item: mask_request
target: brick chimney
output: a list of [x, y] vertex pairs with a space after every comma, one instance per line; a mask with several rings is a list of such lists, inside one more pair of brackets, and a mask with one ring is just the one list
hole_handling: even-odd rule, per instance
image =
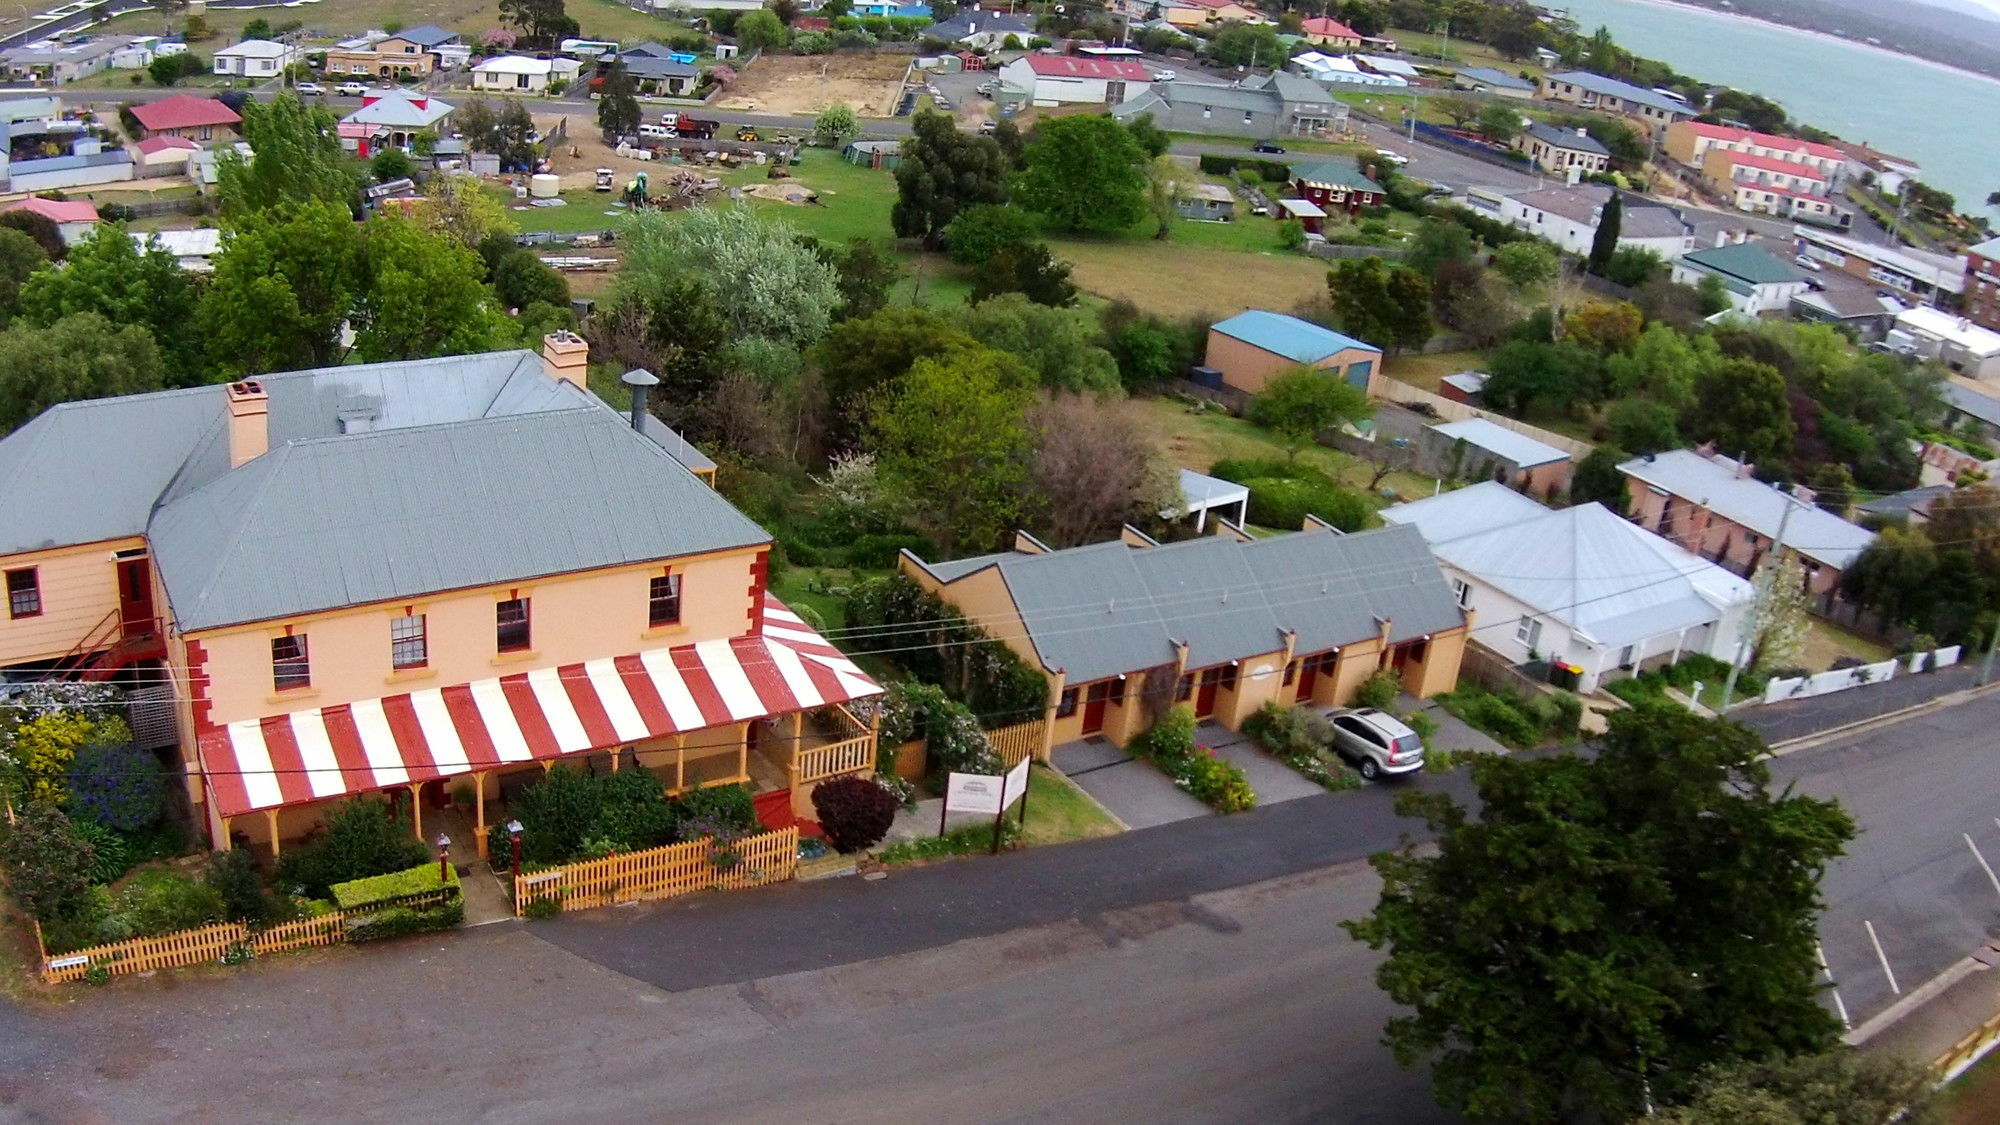
[[570, 383], [580, 389], [587, 389], [588, 344], [581, 336], [567, 330], [559, 330], [544, 337], [541, 358], [545, 373], [552, 378]]
[[268, 424], [268, 397], [258, 380], [246, 380], [229, 384], [224, 391], [228, 416], [228, 445], [231, 468], [238, 467], [266, 453], [269, 447]]

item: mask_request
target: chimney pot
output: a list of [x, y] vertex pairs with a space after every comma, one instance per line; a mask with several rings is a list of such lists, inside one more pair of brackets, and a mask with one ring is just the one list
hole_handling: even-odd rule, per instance
[[541, 357], [545, 373], [551, 378], [570, 383], [579, 389], [587, 389], [587, 373], [589, 350], [587, 342], [580, 336], [567, 330], [559, 330], [544, 336]]
[[660, 380], [647, 370], [642, 368], [628, 371], [620, 379], [630, 389], [630, 424], [635, 431], [643, 432], [642, 421], [647, 412], [648, 393], [650, 388], [659, 384]]

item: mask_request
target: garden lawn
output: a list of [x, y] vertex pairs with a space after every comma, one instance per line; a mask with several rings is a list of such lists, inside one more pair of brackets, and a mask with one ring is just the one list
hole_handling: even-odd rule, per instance
[[[1079, 287], [1108, 298], [1131, 300], [1144, 310], [1165, 316], [1212, 315], [1220, 319], [1252, 307], [1285, 310], [1326, 292], [1326, 264], [1299, 254], [1276, 250], [1275, 233], [1268, 252], [1250, 253], [1198, 243], [1204, 238], [1232, 239], [1239, 236], [1233, 232], [1189, 235], [1190, 241], [1133, 241], [1061, 239], [1050, 243], [1053, 253], [1073, 264], [1073, 278]], [[1184, 222], [1183, 226], [1212, 226]]]
[[[1063, 775], [1040, 765], [1031, 768], [1023, 843], [1030, 847], [1112, 835], [1120, 831], [1118, 825], [1092, 800]], [[1017, 806], [1008, 815], [1018, 818], [1021, 812]]]
[[1383, 36], [1394, 39], [1403, 51], [1429, 57], [1461, 62], [1465, 65], [1490, 67], [1511, 75], [1518, 75], [1523, 69], [1537, 76], [1543, 69], [1531, 62], [1506, 59], [1489, 46], [1460, 39], [1447, 40], [1437, 34], [1399, 29], [1390, 29], [1382, 32]]
[[846, 627], [847, 599], [832, 594], [810, 590], [809, 586], [816, 577], [824, 583], [844, 584], [851, 581], [864, 581], [869, 573], [833, 568], [815, 568], [792, 566], [785, 569], [770, 585], [771, 593], [781, 601], [795, 609], [807, 608], [817, 615], [829, 631]]
[[1428, 392], [1438, 393], [1443, 377], [1462, 372], [1484, 370], [1488, 357], [1486, 353], [1477, 351], [1460, 351], [1424, 355], [1402, 354], [1386, 358], [1383, 365], [1384, 374]]
[[1835, 660], [1843, 656], [1857, 657], [1866, 663], [1875, 663], [1889, 658], [1892, 654], [1888, 647], [1819, 618], [1811, 618], [1797, 660], [1798, 665], [1814, 672], [1828, 670]]
[[[1269, 433], [1218, 408], [1196, 412], [1185, 403], [1171, 398], [1143, 398], [1134, 400], [1166, 459], [1176, 466], [1205, 474], [1216, 461], [1228, 458], [1285, 460], [1290, 451]], [[1344, 486], [1361, 492], [1375, 471], [1370, 465], [1342, 452], [1315, 445], [1299, 451], [1298, 463], [1326, 472]], [[1397, 493], [1400, 500], [1430, 496], [1438, 484], [1434, 479], [1403, 471], [1391, 473], [1380, 486]], [[1368, 494], [1370, 505], [1378, 509], [1393, 501], [1379, 494]]]

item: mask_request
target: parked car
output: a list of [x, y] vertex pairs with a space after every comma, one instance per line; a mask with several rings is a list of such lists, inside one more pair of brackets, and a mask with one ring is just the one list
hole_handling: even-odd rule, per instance
[[1332, 750], [1355, 764], [1362, 777], [1368, 780], [1411, 773], [1422, 768], [1424, 763], [1424, 750], [1421, 738], [1409, 727], [1394, 716], [1375, 708], [1362, 708], [1336, 712], [1331, 718]]
[[1400, 167], [1408, 163], [1408, 158], [1391, 150], [1383, 149], [1377, 149], [1376, 155], [1385, 161], [1395, 166]]
[[1171, 82], [1177, 80], [1177, 72], [1171, 69], [1161, 69], [1153, 73], [1153, 81], [1158, 82]]
[[368, 88], [364, 83], [351, 81], [337, 84], [334, 88], [335, 93], [341, 96], [361, 97], [367, 93]]
[[1795, 264], [1802, 269], [1814, 272], [1819, 272], [1823, 268], [1818, 260], [1803, 254], [1799, 254], [1794, 257]]
[[1263, 154], [1286, 154], [1286, 149], [1272, 141], [1260, 141], [1252, 146], [1252, 152]]
[[296, 93], [302, 96], [318, 96], [326, 94], [324, 88], [315, 82], [303, 81], [295, 84], [294, 89]]

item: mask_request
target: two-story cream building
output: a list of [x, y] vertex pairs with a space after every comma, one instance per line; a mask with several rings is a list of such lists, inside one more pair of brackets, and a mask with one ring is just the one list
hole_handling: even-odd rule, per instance
[[70, 677], [171, 682], [190, 801], [216, 847], [247, 842], [273, 849], [308, 832], [331, 800], [384, 792], [421, 822], [449, 785], [474, 789], [482, 847], [487, 808], [511, 773], [535, 776], [559, 759], [589, 759], [594, 768], [654, 768], [674, 790], [749, 781], [809, 814], [809, 789], [823, 778], [873, 770], [873, 732], [842, 705], [877, 694], [877, 685], [765, 591], [770, 536], [707, 486], [683, 441], [640, 409], [628, 421], [584, 388], [587, 344], [558, 332], [540, 354], [520, 351], [272, 374], [231, 384], [67, 404], [48, 411], [0, 442], [0, 562], [10, 599], [0, 630], [0, 665]]

